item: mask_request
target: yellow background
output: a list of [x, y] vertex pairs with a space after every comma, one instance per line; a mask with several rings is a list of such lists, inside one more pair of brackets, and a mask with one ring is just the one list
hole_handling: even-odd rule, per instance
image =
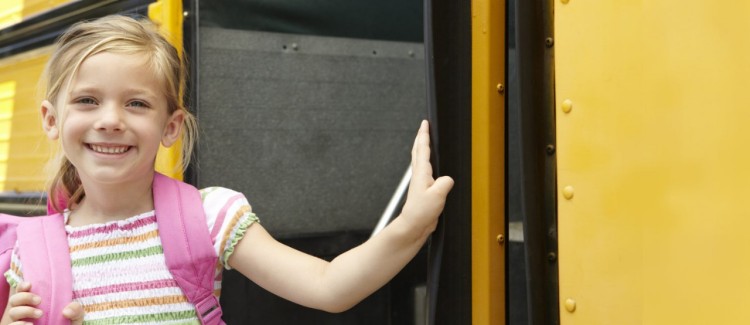
[[43, 168], [51, 154], [49, 142], [42, 131], [37, 92], [38, 80], [48, 56], [49, 47], [0, 60], [0, 191], [34, 191], [39, 192], [43, 191], [46, 178]]

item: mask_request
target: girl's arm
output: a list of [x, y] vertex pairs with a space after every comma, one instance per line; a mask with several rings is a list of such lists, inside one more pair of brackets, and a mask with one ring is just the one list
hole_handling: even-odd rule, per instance
[[436, 226], [438, 217], [442, 210], [448, 193], [453, 185], [453, 180], [446, 176], [433, 180], [430, 159], [428, 124], [424, 121], [418, 133], [412, 152], [412, 167], [413, 173], [406, 203], [400, 215], [376, 236], [359, 246], [340, 255], [330, 262], [300, 252], [278, 242], [259, 224], [251, 225], [242, 240], [238, 243], [228, 261], [229, 265], [262, 287], [281, 297], [302, 305], [331, 312], [342, 312], [352, 307], [384, 285], [398, 273], [417, 253]]

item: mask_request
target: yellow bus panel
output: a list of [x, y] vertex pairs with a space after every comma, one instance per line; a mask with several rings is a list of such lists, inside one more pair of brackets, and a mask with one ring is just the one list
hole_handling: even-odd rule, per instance
[[2, 0], [0, 3], [0, 29], [19, 22], [29, 17], [70, 2], [77, 1], [75, 0]]
[[750, 192], [750, 151], [746, 150], [750, 132], [750, 92], [747, 88], [750, 65], [749, 2], [652, 0], [646, 1], [598, 1], [556, 0], [554, 9], [557, 149], [558, 157], [559, 289], [561, 324], [750, 324], [750, 298], [750, 251], [747, 246], [747, 231], [750, 227], [750, 209], [747, 198]]
[[46, 179], [44, 167], [51, 154], [49, 142], [42, 132], [39, 110], [38, 81], [48, 57], [50, 48], [42, 49], [16, 55], [0, 60], [0, 191], [30, 192], [43, 192]]
[[[183, 55], [183, 36], [182, 32], [183, 20], [182, 0], [159, 0], [149, 5], [148, 15], [150, 20], [154, 22], [159, 28], [160, 32], [166, 36], [171, 44]], [[180, 140], [168, 148], [161, 146], [157, 155], [155, 166], [156, 170], [161, 173], [176, 179], [182, 180], [185, 166], [181, 166], [182, 154], [181, 156], [182, 141]]]
[[472, 5], [472, 107], [472, 266], [472, 324], [500, 325], [505, 323], [505, 264], [504, 241], [505, 203], [505, 104], [504, 97], [505, 69], [505, 1], [473, 0]]

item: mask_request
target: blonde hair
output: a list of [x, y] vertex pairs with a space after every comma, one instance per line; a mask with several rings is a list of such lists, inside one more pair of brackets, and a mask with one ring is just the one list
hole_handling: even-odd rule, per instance
[[[48, 112], [54, 117], [59, 128], [63, 127], [63, 119], [58, 108], [62, 106], [57, 100], [67, 96], [63, 92], [72, 82], [83, 61], [89, 57], [102, 52], [139, 55], [146, 59], [146, 64], [163, 85], [169, 114], [181, 109], [185, 115], [182, 134], [182, 166], [186, 167], [189, 163], [197, 134], [197, 126], [195, 118], [182, 104], [182, 96], [186, 81], [186, 62], [177, 51], [158, 31], [154, 24], [146, 20], [136, 20], [130, 17], [113, 15], [91, 21], [76, 23], [57, 39], [54, 52], [47, 64], [40, 82], [45, 98], [53, 103], [53, 111]], [[48, 203], [55, 211], [60, 212], [67, 206], [72, 206], [80, 202], [85, 195], [79, 176], [75, 168], [61, 150], [57, 150], [56, 157], [51, 160], [49, 168], [55, 173], [48, 186]]]

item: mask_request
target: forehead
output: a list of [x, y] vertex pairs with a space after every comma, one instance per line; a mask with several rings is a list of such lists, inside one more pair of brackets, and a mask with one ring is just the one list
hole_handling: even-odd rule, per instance
[[131, 88], [162, 94], [164, 90], [164, 80], [157, 75], [152, 67], [151, 63], [145, 55], [102, 52], [93, 55], [87, 58], [80, 64], [74, 77], [72, 78], [69, 90], [73, 91], [80, 87], [103, 89], [108, 89], [117, 90], [123, 88]]

